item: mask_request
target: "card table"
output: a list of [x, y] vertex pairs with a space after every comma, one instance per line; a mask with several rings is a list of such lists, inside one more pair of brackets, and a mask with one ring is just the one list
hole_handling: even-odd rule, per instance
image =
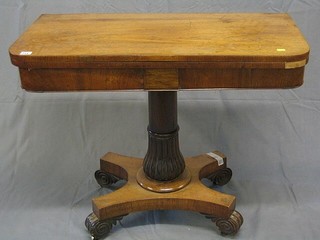
[[[93, 212], [85, 219], [85, 224], [94, 239], [104, 238], [111, 230], [113, 225], [127, 214], [138, 211], [179, 209], [199, 212], [214, 222], [223, 234], [230, 235], [237, 233], [243, 222], [241, 214], [235, 210], [236, 197], [206, 187], [200, 180], [204, 177], [221, 186], [229, 182], [233, 173], [227, 166], [227, 160], [224, 154], [218, 151], [214, 151], [185, 159], [179, 149], [177, 110], [177, 92], [192, 89], [273, 89], [294, 88], [302, 85], [305, 67], [309, 54], [309, 46], [289, 14], [248, 13], [236, 13], [174, 14], [43, 14], [13, 43], [9, 50], [12, 63], [19, 68], [22, 88], [28, 91], [41, 92], [72, 91], [148, 91], [149, 116], [148, 135], [148, 149], [144, 159], [125, 156], [110, 152], [103, 156], [100, 161], [100, 169], [96, 171], [95, 176], [101, 187], [107, 187], [121, 179], [127, 181], [123, 187], [109, 194], [92, 199]], [[126, 136], [133, 140], [135, 136]]]

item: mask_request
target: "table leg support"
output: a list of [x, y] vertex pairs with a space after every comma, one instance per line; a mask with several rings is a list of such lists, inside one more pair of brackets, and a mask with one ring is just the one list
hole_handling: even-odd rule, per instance
[[150, 178], [159, 181], [169, 181], [177, 178], [183, 173], [185, 166], [184, 159], [180, 151], [179, 146], [178, 132], [179, 128], [177, 122], [177, 92], [173, 91], [153, 91], [148, 93], [149, 115], [149, 122], [148, 131], [149, 135], [148, 142], [148, 150], [143, 163], [143, 169], [145, 174]]
[[232, 172], [227, 166], [226, 156], [217, 151], [190, 158], [184, 159], [179, 148], [177, 116], [177, 91], [149, 92], [149, 103], [148, 150], [144, 159], [123, 156], [113, 153], [108, 153], [100, 160], [100, 169], [94, 174], [100, 186], [105, 187], [122, 179], [128, 182], [117, 191], [92, 199], [93, 211], [87, 218], [85, 224], [94, 239], [102, 238], [110, 232], [113, 225], [124, 216], [132, 212], [152, 210], [171, 210], [175, 209], [199, 212], [216, 223], [222, 234], [229, 235], [237, 233], [243, 222], [241, 214], [235, 210], [236, 200], [234, 196], [218, 192], [208, 188], [200, 182], [202, 178], [208, 178], [216, 185], [222, 186], [231, 180]]
[[[130, 213], [139, 211], [156, 210], [171, 210], [175, 209], [192, 211], [201, 213], [215, 222], [223, 235], [233, 235], [238, 231], [243, 222], [241, 215], [235, 209], [236, 200], [234, 196], [218, 192], [207, 187], [201, 182], [201, 179], [210, 177], [214, 173], [226, 169], [226, 159], [220, 166], [218, 161], [207, 154], [205, 154], [186, 159], [186, 168], [190, 172], [191, 178], [190, 183], [182, 189], [166, 193], [153, 192], [141, 187], [137, 181], [137, 175], [142, 168], [143, 159], [123, 156], [115, 153], [107, 153], [101, 160], [101, 171], [110, 173], [120, 178], [127, 180], [127, 183], [121, 188], [114, 192], [93, 199], [93, 213], [89, 215], [86, 221], [86, 225], [91, 235], [96, 239], [102, 238], [110, 232], [113, 225], [124, 216]], [[221, 152], [215, 151], [216, 155], [223, 156]], [[171, 184], [172, 182], [163, 183], [159, 182], [159, 184]]]
[[96, 240], [106, 237], [110, 232], [112, 230], [113, 226], [117, 224], [117, 221], [119, 221], [124, 217], [122, 216], [116, 217], [104, 220], [99, 220], [97, 216], [93, 213], [92, 213], [86, 218], [85, 223], [85, 225], [93, 239]]

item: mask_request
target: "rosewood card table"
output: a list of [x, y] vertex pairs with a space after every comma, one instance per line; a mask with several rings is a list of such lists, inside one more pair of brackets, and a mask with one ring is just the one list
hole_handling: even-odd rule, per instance
[[160, 209], [178, 209], [199, 212], [216, 223], [222, 234], [236, 234], [244, 221], [241, 214], [235, 210], [236, 200], [234, 196], [218, 192], [203, 185], [200, 179], [208, 178], [216, 185], [224, 185], [230, 180], [232, 173], [227, 166], [227, 160], [223, 153], [216, 151], [185, 159], [179, 149], [177, 115], [177, 91], [193, 89], [239, 88], [258, 89], [292, 88], [300, 86], [303, 82], [304, 68], [308, 60], [309, 46], [288, 14], [243, 14], [64, 14], [42, 15], [11, 47], [9, 51], [13, 64], [19, 67], [22, 86], [26, 91], [90, 91], [141, 90], [148, 91], [149, 108], [148, 149], [144, 159], [124, 156], [110, 152], [103, 156], [100, 161], [100, 169], [95, 174], [97, 181], [103, 188], [122, 179], [128, 181], [123, 187], [112, 193], [92, 199], [93, 211], [87, 218], [85, 224], [93, 238], [97, 239], [105, 237], [117, 221], [131, 212]]

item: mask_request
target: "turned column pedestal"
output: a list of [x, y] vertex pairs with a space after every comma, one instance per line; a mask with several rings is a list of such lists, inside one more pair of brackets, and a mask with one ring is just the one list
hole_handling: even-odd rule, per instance
[[113, 153], [107, 153], [101, 160], [101, 167], [95, 174], [97, 181], [102, 187], [106, 187], [122, 179], [128, 181], [123, 187], [113, 193], [93, 199], [93, 212], [87, 218], [85, 223], [91, 235], [96, 239], [104, 237], [111, 231], [113, 225], [124, 216], [132, 212], [148, 210], [163, 210], [178, 209], [198, 212], [215, 222], [220, 229], [222, 234], [235, 234], [244, 222], [240, 213], [235, 210], [235, 196], [220, 193], [208, 188], [202, 184], [201, 179], [208, 178], [216, 185], [225, 185], [231, 178], [233, 172], [227, 167], [226, 158], [222, 153], [216, 151], [190, 158], [184, 159], [180, 151], [178, 134], [179, 128], [177, 122], [177, 91], [150, 91], [148, 96], [149, 106], [148, 147], [147, 153], [144, 159], [123, 156]]
[[148, 93], [149, 112], [148, 141], [148, 149], [143, 164], [143, 171], [148, 178], [159, 181], [169, 181], [178, 178], [185, 168], [185, 162], [179, 148], [179, 141], [178, 134], [179, 128], [177, 122], [177, 92], [173, 91], [152, 91]]

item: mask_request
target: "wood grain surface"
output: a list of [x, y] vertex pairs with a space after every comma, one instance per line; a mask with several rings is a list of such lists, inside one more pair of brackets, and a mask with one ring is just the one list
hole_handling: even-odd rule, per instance
[[9, 49], [12, 63], [20, 68], [22, 87], [31, 91], [70, 91], [93, 90], [121, 90], [142, 89], [146, 90], [222, 88], [286, 88], [297, 87], [303, 83], [304, 67], [308, 60], [309, 46], [288, 14], [251, 13], [220, 13], [218, 14], [46, 14], [41, 16], [30, 27]]
[[[309, 48], [297, 27], [287, 14], [223, 14], [82, 14], [42, 15], [21, 37], [10, 49], [14, 64], [36, 64], [40, 62], [63, 67], [63, 62], [73, 62], [75, 65], [80, 62], [91, 65], [96, 62], [127, 61], [234, 61], [264, 62], [269, 61], [277, 62], [298, 61], [306, 59]], [[19, 55], [23, 51], [32, 51], [31, 55]]]
[[190, 183], [181, 190], [168, 193], [158, 193], [144, 189], [138, 183], [136, 179], [137, 174], [142, 165], [142, 159], [124, 156], [110, 152], [101, 158], [100, 162], [102, 171], [110, 173], [120, 178], [127, 180], [127, 183], [121, 188], [116, 191], [103, 196], [92, 199], [94, 214], [101, 220], [123, 215], [138, 211], [155, 210], [155, 209], [162, 210], [176, 209], [200, 212], [204, 214], [219, 217], [228, 218], [235, 208], [236, 200], [234, 196], [219, 192], [208, 188], [200, 180], [209, 174], [225, 167], [225, 165], [219, 166], [217, 161], [206, 154], [193, 157], [186, 159], [186, 165], [190, 171], [191, 177]]

